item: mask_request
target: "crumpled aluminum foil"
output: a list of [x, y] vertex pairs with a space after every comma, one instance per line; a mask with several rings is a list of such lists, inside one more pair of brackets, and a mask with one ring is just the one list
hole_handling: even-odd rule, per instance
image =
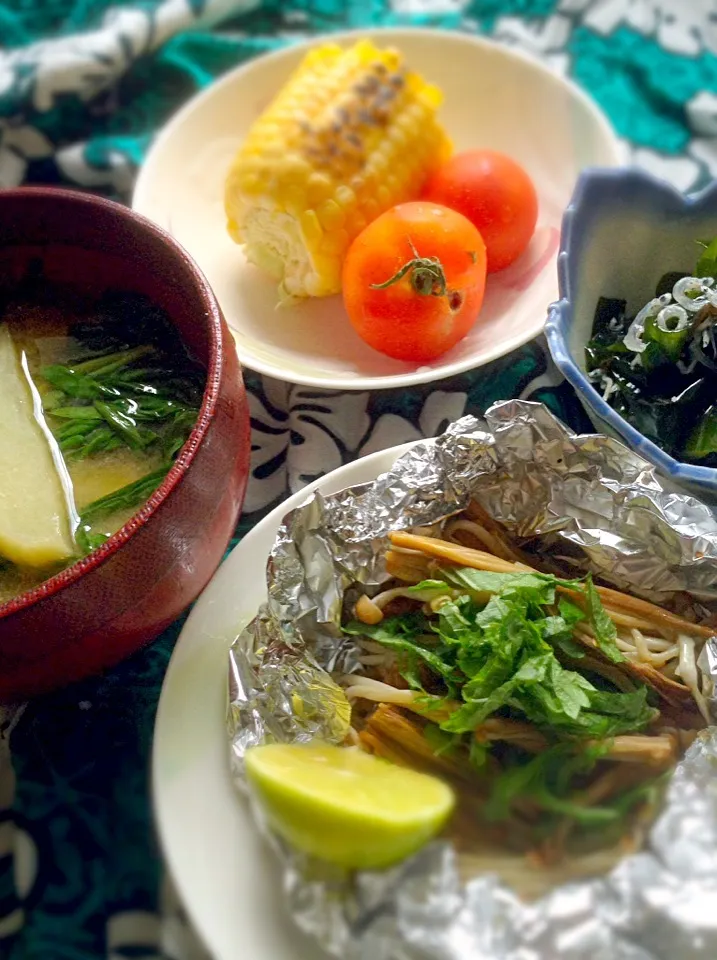
[[[416, 444], [376, 481], [325, 498], [318, 492], [284, 519], [267, 566], [268, 599], [254, 620], [236, 639], [230, 651], [228, 730], [234, 781], [244, 790], [243, 758], [246, 747], [266, 741], [343, 740], [350, 722], [347, 701], [329, 674], [358, 670], [353, 642], [338, 631], [344, 594], [353, 583], [378, 586], [386, 578], [382, 558], [390, 530], [435, 524], [464, 508], [471, 497], [519, 537], [536, 537], [583, 572], [589, 569], [619, 587], [668, 602], [677, 592], [688, 592], [710, 608], [717, 599], [717, 519], [709, 508], [658, 478], [648, 463], [611, 437], [573, 434], [542, 405], [508, 400], [489, 408], [484, 423], [468, 416], [455, 423], [441, 437]], [[565, 885], [529, 905], [489, 874], [461, 884], [452, 845], [437, 841], [394, 870], [349, 875], [295, 852], [269, 834], [284, 864], [284, 886], [291, 915], [331, 954], [350, 960], [610, 960], [713, 960], [717, 955], [717, 727], [709, 727], [690, 748], [671, 781], [664, 809], [652, 828], [645, 851], [625, 858], [607, 877]], [[704, 647], [699, 663], [716, 717], [717, 640]]]

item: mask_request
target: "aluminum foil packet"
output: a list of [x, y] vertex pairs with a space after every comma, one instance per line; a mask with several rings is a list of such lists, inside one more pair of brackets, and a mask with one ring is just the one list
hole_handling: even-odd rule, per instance
[[[583, 574], [589, 570], [617, 587], [666, 603], [686, 592], [708, 609], [717, 609], [717, 516], [706, 506], [656, 476], [651, 466], [616, 440], [601, 435], [575, 435], [540, 404], [508, 400], [490, 407], [483, 422], [468, 416], [451, 425], [440, 438], [417, 443], [377, 480], [327, 497], [318, 492], [284, 518], [267, 565], [267, 602], [231, 647], [227, 722], [233, 778], [244, 790], [243, 757], [248, 746], [271, 741], [343, 740], [351, 722], [347, 702], [330, 674], [359, 670], [354, 643], [339, 630], [344, 593], [357, 583], [377, 589], [386, 578], [382, 560], [390, 530], [431, 526], [462, 510], [472, 498], [516, 536], [536, 538]], [[266, 831], [284, 864], [284, 887], [291, 915], [329, 954], [349, 960], [608, 960], [711, 960], [717, 957], [717, 725], [700, 734], [678, 766], [644, 851], [627, 857], [607, 876], [566, 884], [528, 905], [491, 874], [461, 883], [454, 851], [448, 842], [436, 842], [392, 871], [348, 873], [305, 858]], [[717, 642], [708, 640], [699, 663], [711, 708], [716, 716]]]

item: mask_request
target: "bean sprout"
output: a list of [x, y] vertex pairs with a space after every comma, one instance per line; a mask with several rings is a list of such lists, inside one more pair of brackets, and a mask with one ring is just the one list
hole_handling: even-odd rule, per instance
[[629, 636], [623, 635], [616, 638], [617, 647], [630, 659], [650, 664], [655, 667], [661, 667], [679, 655], [679, 646], [673, 642], [662, 638], [645, 635], [640, 629], [632, 628]]
[[453, 540], [456, 532], [464, 531], [474, 536], [489, 550], [496, 552], [496, 538], [482, 527], [473, 521], [459, 519], [450, 522], [446, 527], [445, 534], [447, 538]]
[[639, 659], [645, 661], [649, 661], [650, 657], [650, 652], [644, 636], [639, 629], [633, 628], [631, 632], [632, 634]]
[[361, 698], [378, 702], [392, 703], [397, 705], [410, 706], [415, 698], [415, 694], [412, 690], [399, 689], [383, 682], [366, 677], [350, 675], [343, 680], [349, 684], [345, 689], [346, 696], [350, 699]]
[[363, 666], [378, 666], [386, 663], [390, 656], [385, 653], [380, 654], [367, 654], [359, 656], [359, 660]]
[[377, 654], [379, 653], [386, 654], [386, 647], [374, 641], [364, 638], [359, 638], [359, 644], [362, 649], [368, 653], [373, 653]]
[[695, 642], [693, 637], [683, 634], [679, 634], [679, 666], [676, 672], [690, 691], [702, 715], [709, 724], [710, 716], [708, 707], [699, 687], [695, 654]]

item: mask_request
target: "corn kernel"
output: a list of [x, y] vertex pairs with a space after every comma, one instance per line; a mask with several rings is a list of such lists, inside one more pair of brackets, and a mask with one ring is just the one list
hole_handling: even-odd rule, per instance
[[352, 219], [351, 226], [349, 233], [353, 240], [365, 229], [368, 224], [366, 217], [362, 215], [359, 215]]
[[356, 203], [356, 196], [354, 192], [351, 188], [344, 185], [340, 185], [335, 192], [335, 200], [341, 207], [346, 208], [353, 207]]
[[345, 221], [345, 211], [337, 204], [335, 200], [329, 199], [319, 206], [316, 211], [320, 224], [325, 231], [337, 230], [342, 227]]
[[382, 212], [379, 204], [375, 197], [372, 196], [367, 198], [364, 204], [364, 211], [368, 222], [371, 222]]
[[317, 206], [329, 197], [332, 192], [332, 183], [328, 176], [322, 173], [315, 173], [310, 174], [307, 184], [307, 197], [308, 203], [312, 206]]
[[400, 185], [397, 176], [389, 172], [384, 181], [384, 185], [390, 196], [396, 195], [400, 189]]
[[290, 154], [283, 157], [276, 167], [275, 174], [281, 181], [293, 181], [300, 182], [307, 179], [311, 176], [311, 170], [309, 165], [305, 159], [297, 154]]
[[262, 147], [261, 152], [262, 162], [273, 167], [276, 163], [282, 160], [285, 150], [283, 146], [277, 143], [266, 142]]
[[416, 197], [427, 175], [449, 156], [450, 144], [435, 116], [441, 93], [416, 74], [406, 70], [398, 51], [377, 49], [371, 40], [360, 41], [347, 50], [332, 44], [312, 49], [266, 111], [257, 119], [238, 154], [226, 183], [225, 202], [229, 231], [236, 241], [244, 236], [248, 256], [261, 261], [263, 219], [252, 216], [258, 208], [292, 218], [299, 228], [300, 242], [290, 224], [277, 220], [273, 233], [285, 247], [283, 289], [295, 295], [322, 296], [338, 292], [343, 258], [350, 243], [372, 220], [392, 204]]
[[305, 242], [309, 248], [315, 245], [319, 245], [323, 238], [323, 232], [321, 226], [314, 210], [309, 208], [301, 214], [299, 219]]
[[260, 193], [263, 189], [263, 183], [260, 177], [253, 173], [249, 173], [242, 176], [240, 182], [241, 188], [244, 193], [248, 195], [252, 195]]
[[408, 138], [407, 131], [399, 125], [393, 125], [389, 131], [388, 134], [389, 139], [395, 151], [400, 151], [406, 145]]
[[277, 194], [277, 200], [279, 207], [292, 216], [298, 217], [302, 211], [306, 209], [306, 196], [303, 184], [299, 183], [291, 183], [284, 186], [282, 190]]
[[341, 254], [348, 248], [350, 240], [348, 233], [344, 228], [325, 233], [321, 242], [319, 249], [323, 254]]
[[386, 208], [390, 205], [391, 195], [385, 184], [382, 184], [378, 189], [376, 195], [376, 199], [380, 206]]
[[377, 178], [373, 169], [373, 165], [367, 165], [367, 166], [364, 172], [362, 189], [360, 195], [362, 199], [368, 196], [373, 196], [377, 188], [378, 184]]

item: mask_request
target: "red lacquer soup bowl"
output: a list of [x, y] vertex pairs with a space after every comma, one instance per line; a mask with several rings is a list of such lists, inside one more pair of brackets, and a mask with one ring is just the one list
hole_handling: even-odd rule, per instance
[[149, 221], [125, 207], [88, 195], [47, 187], [0, 191], [0, 289], [10, 290], [33, 270], [41, 270], [44, 278], [96, 292], [111, 288], [144, 293], [167, 312], [189, 352], [206, 368], [206, 383], [198, 421], [166, 478], [140, 511], [100, 548], [36, 588], [0, 606], [0, 702], [29, 697], [110, 668], [166, 628], [200, 593], [221, 561], [240, 512], [249, 473], [250, 440], [247, 398], [233, 342], [210, 286], [189, 256], [171, 237]]

